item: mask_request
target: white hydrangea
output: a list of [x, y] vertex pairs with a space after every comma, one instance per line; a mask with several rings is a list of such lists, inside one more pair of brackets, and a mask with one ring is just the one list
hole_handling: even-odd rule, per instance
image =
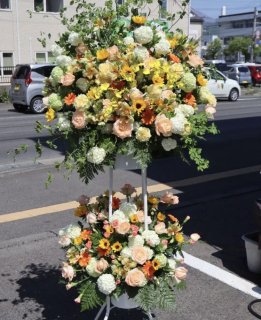
[[137, 43], [143, 44], [147, 44], [152, 41], [153, 37], [153, 30], [148, 26], [142, 26], [136, 29], [135, 28], [134, 34], [134, 38]]
[[68, 225], [68, 226], [64, 228], [59, 231], [59, 236], [66, 236], [70, 238], [71, 239], [73, 239], [80, 236], [81, 232], [81, 228], [77, 225], [72, 224]]
[[135, 214], [137, 211], [137, 206], [133, 203], [128, 202], [124, 202], [120, 205], [119, 210], [121, 210], [128, 218], [131, 214]]
[[146, 259], [151, 260], [154, 254], [154, 251], [150, 248], [148, 246], [144, 246], [144, 248], [145, 248], [147, 252], [147, 256], [148, 258]]
[[154, 47], [156, 55], [160, 56], [161, 55], [165, 55], [169, 53], [170, 51], [170, 43], [166, 40], [163, 39], [159, 41]]
[[106, 154], [105, 150], [102, 148], [96, 147], [92, 147], [87, 153], [87, 160], [92, 163], [97, 164], [101, 164], [105, 158]]
[[58, 120], [57, 125], [60, 131], [67, 130], [69, 129], [71, 125], [70, 126], [70, 122], [64, 115], [60, 114], [58, 116]]
[[95, 269], [97, 261], [97, 259], [93, 257], [92, 257], [89, 262], [87, 266], [86, 265], [86, 270], [88, 274], [92, 277], [97, 277], [101, 274], [97, 272], [96, 273]]
[[195, 112], [194, 108], [190, 105], [186, 104], [183, 104], [179, 105], [176, 109], [176, 110], [180, 110], [186, 117], [194, 114]]
[[54, 57], [56, 57], [60, 55], [62, 55], [63, 51], [63, 50], [59, 45], [55, 44], [54, 43], [51, 47], [51, 51]]
[[71, 32], [68, 38], [68, 41], [71, 45], [76, 46], [80, 44], [81, 42], [82, 44], [82, 40], [79, 34], [75, 32]]
[[163, 148], [164, 148], [165, 151], [169, 151], [175, 149], [177, 146], [177, 141], [174, 139], [170, 138], [167, 138], [163, 139], [161, 143]]
[[170, 119], [172, 123], [172, 132], [176, 134], [183, 134], [185, 129], [185, 125], [187, 122], [186, 118], [183, 113], [179, 112], [177, 112], [177, 114], [173, 117]]
[[149, 56], [149, 52], [148, 52], [147, 48], [146, 48], [142, 46], [138, 47], [136, 47], [133, 52], [134, 53], [134, 57], [140, 62], [144, 62]]
[[110, 219], [110, 221], [111, 223], [116, 220], [118, 220], [120, 224], [121, 223], [124, 222], [128, 222], [128, 219], [124, 213], [120, 210], [116, 210], [116, 212], [115, 210]]
[[67, 67], [72, 63], [72, 59], [68, 56], [64, 55], [60, 55], [56, 57], [56, 64], [62, 68]]
[[82, 92], [86, 92], [88, 88], [88, 82], [87, 80], [83, 78], [79, 78], [76, 82], [76, 87], [80, 89]]
[[142, 236], [145, 240], [148, 245], [152, 247], [154, 247], [160, 243], [160, 239], [156, 232], [152, 230], [145, 230], [144, 232], [143, 230]]
[[131, 258], [132, 254], [131, 249], [129, 247], [125, 247], [121, 250], [120, 254], [122, 257]]
[[129, 36], [128, 36], [124, 38], [123, 37], [123, 41], [125, 45], [130, 45], [134, 44], [134, 40], [133, 37]]
[[144, 240], [142, 236], [141, 235], [137, 235], [135, 236], [129, 236], [128, 239], [128, 246], [130, 247], [139, 246], [143, 246], [144, 244]]
[[115, 280], [112, 274], [104, 274], [100, 276], [97, 281], [98, 288], [103, 294], [107, 295], [112, 294], [110, 293], [116, 289], [116, 285]]
[[171, 258], [169, 258], [168, 261], [168, 265], [170, 269], [175, 270], [176, 268], [176, 263], [175, 259]]
[[163, 254], [157, 254], [154, 258], [158, 260], [160, 264], [160, 268], [162, 268], [166, 266], [168, 261], [167, 257]]

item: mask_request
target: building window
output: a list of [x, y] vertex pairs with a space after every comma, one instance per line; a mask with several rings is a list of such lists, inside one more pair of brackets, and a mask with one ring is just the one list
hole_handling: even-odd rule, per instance
[[53, 52], [36, 52], [36, 57], [35, 61], [40, 64], [50, 62], [48, 63], [53, 63], [55, 62], [55, 58], [52, 53]]
[[34, 0], [34, 10], [37, 12], [58, 12], [62, 10], [63, 8], [63, 0]]
[[0, 0], [0, 9], [11, 9], [10, 2], [10, 0]]
[[121, 5], [124, 3], [124, 0], [117, 0], [117, 2], [120, 6]]
[[160, 10], [159, 17], [160, 19], [164, 19], [166, 18], [167, 8], [167, 0], [163, 0], [161, 1]]
[[14, 64], [13, 59], [13, 53], [9, 52], [0, 52], [0, 77], [8, 76], [12, 75], [13, 68]]

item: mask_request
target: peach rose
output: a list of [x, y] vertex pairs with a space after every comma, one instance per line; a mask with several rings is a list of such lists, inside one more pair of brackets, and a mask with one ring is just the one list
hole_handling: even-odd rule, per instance
[[129, 271], [128, 272], [126, 276], [125, 281], [129, 286], [134, 287], [142, 287], [147, 283], [146, 278], [142, 271], [141, 271], [137, 268], [135, 268]]
[[123, 235], [127, 233], [130, 229], [130, 223], [128, 222], [123, 222], [119, 224], [116, 228], [116, 232]]
[[179, 280], [184, 280], [186, 278], [188, 271], [186, 268], [182, 267], [179, 267], [175, 269], [175, 273], [174, 274], [176, 279]]
[[88, 48], [82, 43], [80, 43], [75, 49], [77, 54], [79, 55], [83, 55]]
[[155, 121], [155, 128], [157, 135], [163, 134], [162, 135], [166, 137], [173, 135], [172, 134], [172, 124], [171, 120], [167, 118], [164, 114], [159, 114], [161, 115], [157, 115]]
[[137, 214], [136, 212], [138, 219], [139, 222], [144, 222], [144, 212], [140, 210], [138, 212], [137, 210]]
[[75, 274], [74, 271], [73, 267], [71, 266], [67, 263], [63, 263], [62, 272], [62, 277], [69, 280], [69, 281], [73, 281], [72, 280]]
[[135, 87], [131, 89], [129, 94], [130, 98], [133, 102], [133, 100], [141, 99], [143, 98], [143, 94], [140, 90]]
[[86, 125], [86, 116], [84, 112], [85, 111], [82, 111], [76, 110], [73, 115], [72, 118], [72, 123], [76, 129], [81, 129], [85, 127]]
[[174, 93], [170, 90], [166, 90], [162, 91], [161, 97], [164, 101], [166, 99], [170, 100], [168, 99], [173, 98], [176, 96], [175, 93]]
[[69, 86], [74, 82], [75, 78], [75, 76], [74, 75], [70, 73], [66, 73], [65, 75], [61, 77], [61, 84], [64, 86]]
[[126, 138], [127, 137], [131, 137], [133, 128], [133, 125], [131, 121], [124, 118], [119, 118], [121, 119], [116, 120], [113, 125], [113, 134], [114, 134], [118, 137], [122, 139]]
[[159, 222], [154, 228], [156, 233], [159, 234], [167, 233], [166, 226], [164, 222]]
[[203, 66], [204, 62], [203, 61], [199, 56], [194, 54], [190, 54], [189, 56], [188, 65], [189, 63], [192, 67]]
[[142, 246], [134, 246], [132, 249], [132, 254], [131, 256], [134, 261], [141, 265], [143, 265], [148, 259], [148, 251]]
[[88, 213], [86, 217], [86, 221], [91, 224], [93, 224], [97, 222], [97, 218], [95, 214], [91, 212], [92, 213]]
[[194, 244], [200, 239], [200, 235], [196, 233], [194, 233], [190, 235], [190, 240], [188, 241], [192, 244]]
[[96, 262], [95, 268], [95, 272], [100, 273], [104, 272], [108, 267], [109, 265], [107, 261], [103, 258], [102, 258]]
[[212, 117], [213, 119], [213, 114], [217, 113], [216, 112], [216, 108], [212, 106], [208, 105], [205, 107], [205, 111], [211, 119]]
[[115, 45], [111, 47], [107, 49], [107, 50], [109, 54], [109, 60], [113, 60], [112, 61], [117, 59], [117, 54], [118, 56], [119, 51], [118, 47]]
[[179, 197], [172, 194], [173, 193], [167, 192], [160, 198], [160, 200], [161, 202], [169, 204], [178, 204], [179, 202]]

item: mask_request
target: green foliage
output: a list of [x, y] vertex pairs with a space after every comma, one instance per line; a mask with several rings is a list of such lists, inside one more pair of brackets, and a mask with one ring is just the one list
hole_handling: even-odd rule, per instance
[[217, 38], [210, 42], [207, 48], [206, 55], [206, 59], [216, 59], [221, 56], [223, 51], [221, 39]]
[[16, 156], [17, 156], [23, 153], [27, 152], [28, 148], [28, 145], [26, 144], [22, 144], [18, 146], [18, 147], [11, 151], [8, 151], [8, 155], [12, 155], [14, 163], [16, 160]]
[[9, 102], [9, 97], [8, 93], [6, 89], [5, 89], [1, 92], [0, 93], [0, 103], [5, 103]]
[[96, 284], [90, 281], [86, 281], [80, 288], [79, 292], [81, 297], [81, 311], [90, 310], [88, 309], [93, 309], [103, 304], [104, 300], [104, 297], [101, 293], [100, 295], [98, 290], [96, 290]]
[[235, 37], [234, 39], [230, 40], [227, 47], [224, 51], [225, 55], [234, 55], [236, 58], [239, 51], [240, 52], [244, 55], [246, 60], [249, 60], [250, 56], [250, 54], [249, 47], [252, 46], [253, 42], [252, 38], [250, 37]]

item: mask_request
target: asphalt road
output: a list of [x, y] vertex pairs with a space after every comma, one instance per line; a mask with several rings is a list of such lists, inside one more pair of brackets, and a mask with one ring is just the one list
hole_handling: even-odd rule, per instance
[[[211, 168], [203, 173], [198, 173], [193, 167], [175, 159], [155, 160], [148, 172], [148, 185], [157, 187], [163, 183], [180, 191], [180, 204], [172, 210], [177, 217], [191, 216], [191, 222], [187, 224], [186, 233], [199, 232], [203, 239], [195, 246], [186, 249], [192, 256], [200, 259], [202, 265], [206, 262], [217, 268], [222, 273], [211, 271], [208, 275], [198, 268], [189, 265], [189, 274], [186, 289], [177, 293], [177, 307], [174, 313], [156, 311], [157, 319], [168, 320], [251, 320], [256, 318], [248, 312], [247, 306], [254, 298], [254, 294], [261, 294], [261, 283], [260, 276], [249, 272], [246, 265], [244, 246], [241, 235], [256, 228], [253, 213], [254, 202], [261, 194], [260, 172], [261, 166], [261, 107], [259, 97], [245, 97], [236, 103], [219, 102], [216, 122], [221, 133], [217, 136], [211, 137], [205, 142], [206, 155], [211, 161]], [[87, 186], [80, 182], [75, 173], [67, 182], [60, 174], [54, 173], [55, 179], [48, 189], [44, 189], [44, 181], [51, 167], [47, 163], [32, 165], [30, 152], [27, 158], [20, 158], [15, 166], [5, 154], [6, 150], [18, 144], [28, 142], [32, 143], [36, 138], [33, 128], [35, 119], [43, 117], [29, 114], [20, 114], [9, 110], [10, 106], [0, 105], [0, 219], [9, 213], [11, 218], [15, 212], [14, 221], [0, 222], [0, 255], [1, 275], [0, 298], [0, 319], [7, 320], [70, 320], [94, 319], [95, 312], [80, 313], [78, 305], [73, 302], [74, 292], [67, 292], [59, 282], [59, 266], [65, 255], [57, 244], [57, 233], [60, 228], [74, 221], [73, 210], [69, 209], [33, 216], [31, 208], [39, 208], [39, 212], [43, 207], [75, 200], [80, 194], [97, 195], [106, 188], [108, 177], [107, 172], [98, 176]], [[127, 182], [140, 187], [140, 172], [115, 171], [115, 189]], [[139, 311], [125, 311], [115, 310], [110, 319], [140, 320], [146, 317]], [[223, 282], [226, 274], [236, 276], [236, 282], [241, 288], [237, 289]], [[241, 284], [241, 278], [253, 283], [251, 296]], [[62, 148], [56, 153], [52, 154], [47, 150], [46, 161], [62, 155]], [[27, 210], [27, 218], [18, 219]], [[255, 308], [261, 313], [261, 305]]]

